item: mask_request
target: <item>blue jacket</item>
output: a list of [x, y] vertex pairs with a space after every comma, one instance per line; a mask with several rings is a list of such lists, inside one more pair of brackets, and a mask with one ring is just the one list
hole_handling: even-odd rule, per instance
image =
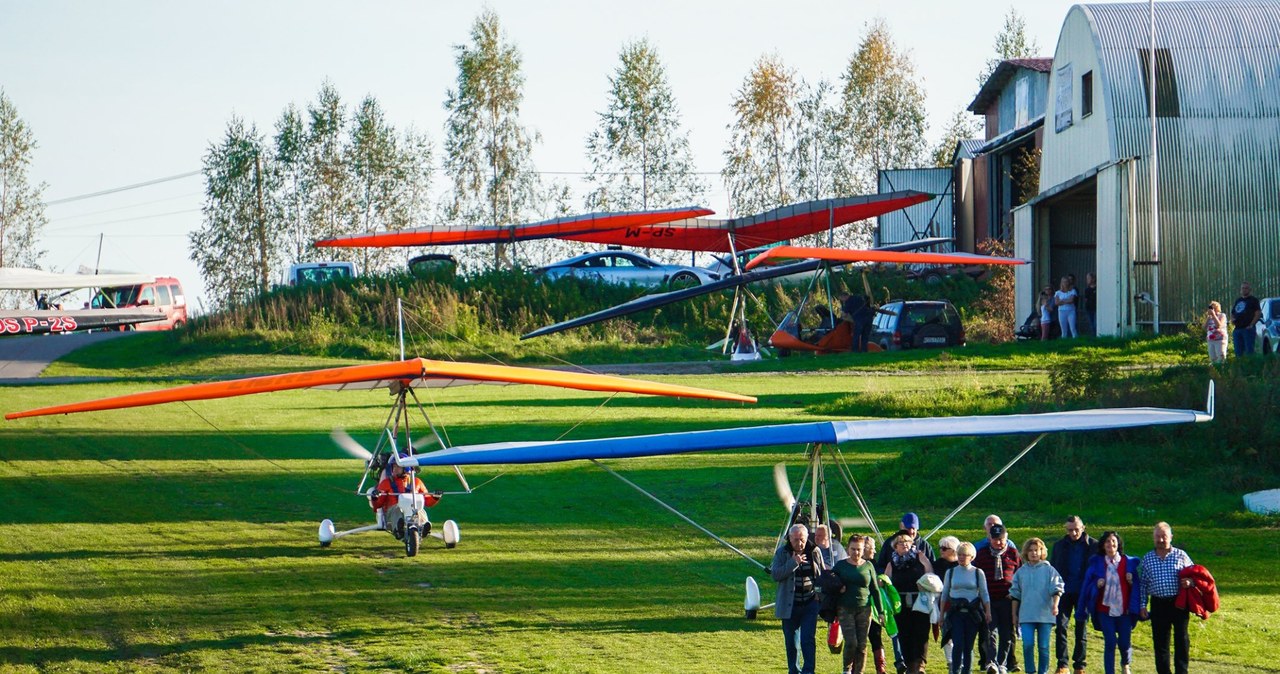
[[[1092, 618], [1095, 629], [1100, 629], [1097, 622], [1096, 605], [1102, 592], [1097, 585], [1098, 580], [1106, 578], [1106, 559], [1100, 554], [1091, 558], [1083, 580], [1077, 606], [1078, 615]], [[1133, 623], [1137, 623], [1142, 607], [1140, 558], [1125, 555], [1125, 574], [1132, 574], [1132, 581], [1129, 585], [1126, 614]], [[1123, 592], [1124, 579], [1121, 578]]]

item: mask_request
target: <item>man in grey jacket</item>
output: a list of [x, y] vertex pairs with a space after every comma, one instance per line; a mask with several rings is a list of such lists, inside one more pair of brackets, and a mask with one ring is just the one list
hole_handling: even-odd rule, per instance
[[[813, 674], [815, 670], [815, 636], [819, 605], [816, 593], [816, 579], [824, 568], [822, 556], [808, 536], [808, 528], [798, 523], [789, 528], [787, 540], [776, 550], [770, 569], [772, 578], [778, 583], [775, 601], [775, 614], [782, 622], [789, 674]], [[797, 649], [803, 657], [803, 667], [797, 667]]]

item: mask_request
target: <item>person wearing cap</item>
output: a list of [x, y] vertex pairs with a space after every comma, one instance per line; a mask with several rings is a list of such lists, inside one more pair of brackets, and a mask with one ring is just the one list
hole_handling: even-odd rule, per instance
[[[1065, 535], [1053, 545], [1050, 562], [1064, 580], [1064, 593], [1060, 601], [1055, 630], [1056, 642], [1057, 674], [1068, 674], [1068, 633], [1075, 607], [1080, 595], [1082, 583], [1092, 556], [1098, 552], [1098, 541], [1087, 534], [1085, 525], [1079, 516], [1073, 515], [1066, 518], [1064, 527]], [[1087, 663], [1087, 621], [1076, 615], [1074, 629], [1074, 643], [1070, 656], [1074, 674], [1084, 674]]]
[[[984, 532], [984, 538], [974, 542], [975, 550], [980, 551], [989, 545], [989, 535], [991, 526], [998, 524], [1003, 524], [1001, 517], [995, 514], [991, 514], [986, 517], [983, 524]], [[1017, 550], [1017, 544], [1013, 541], [1009, 539], [1008, 544], [1015, 550]]]
[[[922, 552], [931, 563], [934, 559], [934, 553], [928, 541], [920, 537], [918, 532], [920, 523], [918, 515], [913, 512], [907, 512], [902, 516], [900, 523], [902, 528], [884, 542], [875, 562], [877, 569], [883, 572], [890, 563], [894, 550], [893, 542], [899, 535], [906, 534], [911, 537], [913, 548]], [[894, 663], [896, 671], [900, 673], [905, 671], [906, 664], [902, 656], [900, 639], [894, 638], [892, 642], [894, 654]]]
[[983, 654], [986, 659], [985, 666], [989, 674], [1004, 674], [1017, 666], [1011, 656], [1014, 644], [1012, 603], [1010, 592], [1013, 576], [1022, 564], [1017, 550], [1009, 542], [1005, 527], [1001, 524], [993, 524], [989, 529], [988, 546], [977, 552], [973, 565], [983, 571], [987, 580], [992, 618], [985, 641], [986, 648]]
[[915, 512], [906, 512], [901, 519], [901, 529], [885, 541], [880, 550], [875, 562], [877, 568], [883, 570], [893, 552], [893, 540], [898, 534], [906, 533], [912, 537], [914, 547], [923, 552], [931, 562], [935, 559], [934, 551], [928, 541], [919, 536], [920, 519]]
[[[415, 493], [424, 495], [424, 505], [430, 508], [440, 501], [440, 493], [428, 491], [422, 481], [399, 464], [392, 462], [389, 475], [380, 480], [374, 492], [370, 493], [370, 505], [377, 511], [381, 511], [384, 517], [384, 528], [395, 533], [397, 538], [402, 538], [405, 526], [404, 518], [398, 507], [398, 498], [400, 494]], [[415, 514], [415, 522], [423, 528], [424, 533], [429, 531], [429, 520], [424, 510], [419, 508]]]

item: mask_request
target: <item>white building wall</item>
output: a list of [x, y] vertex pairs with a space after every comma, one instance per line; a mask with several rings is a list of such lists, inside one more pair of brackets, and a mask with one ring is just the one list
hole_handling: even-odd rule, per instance
[[[1071, 8], [1064, 23], [1055, 52], [1054, 63], [1049, 79], [1040, 181], [1040, 188], [1043, 192], [1114, 159], [1114, 143], [1108, 122], [1109, 107], [1105, 98], [1104, 78], [1089, 20], [1082, 8], [1078, 5]], [[1081, 117], [1081, 76], [1087, 72], [1093, 72], [1093, 112], [1089, 116]], [[1058, 132], [1058, 113], [1070, 108], [1072, 125]], [[1070, 85], [1069, 100], [1064, 107], [1060, 99], [1060, 89], [1065, 83]], [[1063, 78], [1069, 68], [1070, 80]]]
[[1034, 308], [1037, 295], [1035, 277], [1035, 258], [1032, 247], [1034, 238], [1032, 230], [1034, 208], [1024, 205], [1012, 209], [1014, 221], [1014, 257], [1034, 261], [1030, 264], [1014, 266], [1015, 280], [1015, 318], [1020, 326]]

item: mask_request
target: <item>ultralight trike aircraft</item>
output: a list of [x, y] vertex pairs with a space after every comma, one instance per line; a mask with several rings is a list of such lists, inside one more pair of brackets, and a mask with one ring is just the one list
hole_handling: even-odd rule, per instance
[[[330, 434], [337, 445], [349, 454], [364, 461], [366, 466], [354, 493], [366, 498], [387, 501], [386, 507], [375, 509], [375, 523], [340, 532], [328, 518], [319, 525], [319, 541], [324, 548], [340, 537], [371, 531], [389, 531], [403, 542], [407, 556], [415, 556], [423, 535], [440, 539], [448, 549], [456, 546], [461, 536], [455, 521], [447, 520], [438, 532], [433, 530], [423, 507], [448, 494], [469, 494], [472, 490], [460, 468], [452, 468], [463, 490], [451, 492], [427, 492], [413, 474], [418, 468], [410, 462], [415, 452], [434, 443], [443, 448], [449, 447], [415, 392], [417, 386], [441, 387], [468, 384], [530, 384], [609, 393], [627, 392], [640, 394], [755, 403], [755, 397], [726, 392], [590, 373], [568, 372], [499, 365], [450, 362], [416, 358], [404, 360], [197, 384], [7, 414], [5, 418], [11, 420], [37, 416], [120, 409], [173, 402], [203, 400], [296, 389], [316, 388], [337, 390], [387, 388], [394, 402], [372, 451], [364, 448], [340, 428]], [[391, 475], [397, 466], [407, 471], [406, 490]], [[420, 419], [423, 432], [414, 437]]]

